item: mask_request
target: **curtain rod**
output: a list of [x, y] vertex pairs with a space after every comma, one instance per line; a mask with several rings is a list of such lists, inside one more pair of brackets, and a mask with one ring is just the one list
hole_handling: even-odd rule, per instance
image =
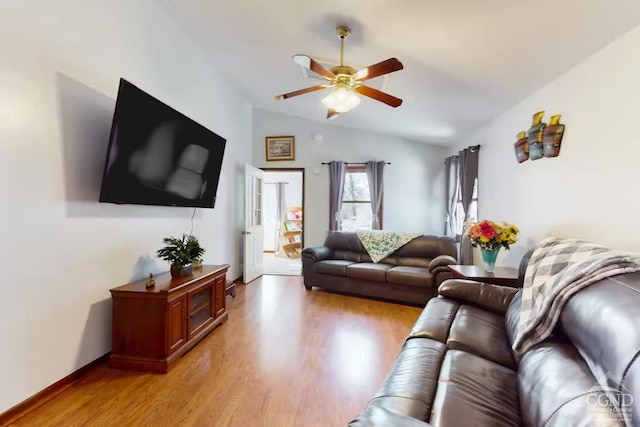
[[[481, 145], [478, 144], [478, 145], [467, 147], [471, 152], [480, 150], [481, 146]], [[458, 155], [453, 155], [451, 156], [447, 157], [449, 158], [456, 159], [460, 156]]]
[[[350, 165], [366, 165], [366, 163], [364, 162], [345, 162], [345, 164]], [[324, 165], [328, 165], [331, 163], [327, 162], [323, 162], [320, 164]], [[386, 165], [391, 165], [391, 163], [389, 162], [385, 162]]]

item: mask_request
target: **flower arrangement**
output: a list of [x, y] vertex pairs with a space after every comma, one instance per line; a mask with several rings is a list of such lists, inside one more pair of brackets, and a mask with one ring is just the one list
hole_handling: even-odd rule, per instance
[[479, 247], [483, 250], [488, 251], [494, 251], [498, 250], [502, 247], [509, 249], [511, 245], [516, 243], [519, 230], [517, 226], [504, 222], [500, 224], [492, 221], [484, 220], [482, 221], [472, 221], [465, 224], [466, 227], [465, 236], [470, 240], [473, 247]]

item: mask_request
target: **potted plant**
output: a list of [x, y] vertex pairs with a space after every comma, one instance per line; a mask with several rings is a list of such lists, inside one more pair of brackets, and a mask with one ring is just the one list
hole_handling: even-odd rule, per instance
[[192, 264], [193, 268], [201, 268], [203, 263], [202, 256], [205, 251], [200, 245], [199, 241], [196, 237], [192, 235], [188, 235], [186, 239], [186, 248], [189, 255], [192, 259]]
[[200, 245], [198, 240], [195, 236], [183, 234], [182, 238], [169, 237], [162, 240], [166, 246], [157, 251], [157, 256], [166, 261], [171, 265], [171, 276], [175, 278], [188, 276], [192, 274], [194, 260], [199, 260], [205, 251]]

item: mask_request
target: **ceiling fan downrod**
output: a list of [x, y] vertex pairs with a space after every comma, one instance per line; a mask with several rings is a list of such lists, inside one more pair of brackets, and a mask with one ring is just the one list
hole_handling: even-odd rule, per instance
[[348, 27], [344, 26], [339, 26], [336, 28], [336, 32], [340, 38], [341, 42], [341, 53], [340, 66], [344, 68], [344, 43], [345, 39], [349, 37], [351, 33], [351, 31]]

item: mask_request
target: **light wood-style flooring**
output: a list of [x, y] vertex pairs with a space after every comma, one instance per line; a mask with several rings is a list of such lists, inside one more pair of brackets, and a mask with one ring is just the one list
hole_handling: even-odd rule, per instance
[[102, 366], [65, 391], [11, 424], [17, 426], [192, 426], [321, 427], [344, 426], [359, 412], [378, 389], [412, 325], [421, 312], [418, 308], [329, 293], [316, 290], [309, 292], [304, 289], [301, 276], [266, 276], [248, 285], [239, 285], [236, 300], [228, 299], [229, 321], [215, 330], [182, 358], [167, 375], [156, 375], [114, 370]]

